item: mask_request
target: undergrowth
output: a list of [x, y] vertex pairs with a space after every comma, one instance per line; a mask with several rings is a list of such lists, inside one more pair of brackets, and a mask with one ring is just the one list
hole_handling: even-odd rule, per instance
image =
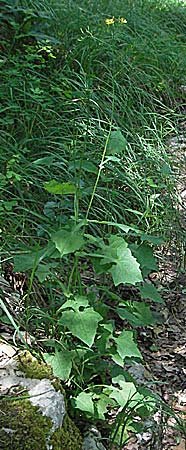
[[[82, 410], [89, 419], [106, 420], [108, 412], [119, 407], [122, 413], [118, 416], [111, 439], [121, 447], [128, 438], [128, 433], [139, 432], [140, 426], [133, 417], [146, 417], [156, 408], [157, 398], [150, 391], [140, 388], [123, 368], [125, 362], [138, 361], [142, 358], [135, 341], [136, 328], [153, 324], [162, 319], [154, 316], [148, 301], [162, 302], [159, 292], [147, 279], [150, 270], [157, 270], [152, 246], [161, 244], [160, 234], [165, 239], [169, 237], [177, 221], [174, 169], [168, 151], [168, 140], [177, 130], [183, 119], [184, 100], [181, 87], [185, 82], [185, 36], [184, 23], [185, 11], [183, 2], [139, 1], [92, 2], [86, 1], [66, 2], [18, 1], [1, 1], [1, 82], [0, 91], [2, 101], [0, 115], [1, 141], [0, 160], [1, 164], [0, 183], [1, 191], [0, 208], [2, 244], [1, 248], [2, 262], [13, 261], [14, 271], [26, 273], [27, 281], [22, 318], [9, 319], [17, 330], [21, 327], [34, 334], [44, 359], [52, 365], [55, 374], [70, 386], [72, 408]], [[35, 278], [44, 287], [45, 297], [41, 306], [33, 289]], [[129, 299], [125, 293], [125, 288], [130, 290]], [[2, 302], [2, 307], [7, 313], [7, 306]]]

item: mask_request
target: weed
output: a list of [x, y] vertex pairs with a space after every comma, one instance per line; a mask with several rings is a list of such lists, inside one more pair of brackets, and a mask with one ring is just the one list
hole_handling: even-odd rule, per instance
[[[121, 408], [112, 437], [121, 446], [128, 438], [127, 433], [134, 428], [134, 416], [148, 416], [157, 405], [150, 393], [140, 391], [134, 380], [122, 369], [127, 360], [138, 360], [142, 357], [135, 341], [137, 327], [154, 324], [155, 318], [146, 300], [162, 302], [160, 294], [146, 279], [150, 270], [158, 270], [152, 248], [161, 241], [156, 234], [168, 237], [176, 222], [175, 201], [175, 175], [167, 149], [167, 139], [174, 132], [182, 116], [183, 96], [179, 88], [184, 82], [185, 41], [183, 19], [186, 11], [179, 2], [130, 2], [96, 2], [82, 1], [70, 2], [40, 1], [23, 1], [13, 2], [2, 1], [1, 61], [2, 71], [0, 88], [2, 103], [0, 112], [1, 144], [0, 156], [1, 166], [0, 180], [1, 194], [0, 208], [3, 260], [13, 258], [15, 271], [25, 272], [30, 279], [25, 296], [25, 311], [20, 322], [11, 315], [3, 301], [1, 306], [18, 333], [25, 320], [25, 330], [33, 332], [39, 344], [42, 339], [43, 358], [53, 367], [54, 373], [70, 386], [72, 408], [83, 411], [88, 418], [105, 421], [110, 411]], [[44, 286], [46, 298], [41, 306], [40, 300], [33, 300], [34, 279]], [[116, 289], [121, 285], [135, 287], [135, 298], [125, 300]]]

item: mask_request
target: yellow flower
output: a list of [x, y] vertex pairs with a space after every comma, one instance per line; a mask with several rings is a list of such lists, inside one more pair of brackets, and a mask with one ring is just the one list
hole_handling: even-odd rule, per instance
[[111, 25], [115, 23], [115, 21], [114, 16], [111, 18], [107, 18], [105, 21], [105, 22], [107, 25]]
[[127, 20], [125, 18], [121, 17], [118, 19], [119, 23], [126, 24], [127, 22]]

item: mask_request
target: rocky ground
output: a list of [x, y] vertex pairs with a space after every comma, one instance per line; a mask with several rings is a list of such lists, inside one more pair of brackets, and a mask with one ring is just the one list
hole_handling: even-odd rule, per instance
[[[153, 331], [148, 329], [139, 333], [139, 345], [144, 357], [143, 379], [144, 385], [150, 379], [155, 381], [154, 388], [165, 402], [172, 407], [173, 416], [164, 418], [160, 410], [158, 415], [149, 425], [148, 431], [130, 440], [123, 450], [186, 450], [186, 425], [183, 433], [180, 432], [180, 428], [176, 429], [177, 420], [181, 419], [186, 420], [186, 259], [185, 255], [186, 247], [186, 240], [180, 240], [180, 236], [183, 238], [186, 225], [186, 127], [182, 124], [180, 135], [172, 137], [169, 143], [168, 150], [171, 156], [174, 173], [177, 179], [175, 196], [179, 199], [178, 212], [178, 224], [172, 232], [172, 238], [168, 246], [163, 247], [157, 256], [159, 263], [160, 270], [159, 274], [154, 274], [154, 281], [160, 283], [161, 289], [161, 294], [165, 302], [166, 307], [162, 307], [157, 306], [157, 310], [163, 314], [163, 323], [154, 328]], [[139, 366], [136, 371], [139, 376]]]

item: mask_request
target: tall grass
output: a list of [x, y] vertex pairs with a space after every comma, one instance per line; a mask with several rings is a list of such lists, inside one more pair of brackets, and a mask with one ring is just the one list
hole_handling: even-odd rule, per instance
[[[49, 218], [44, 215], [45, 207], [50, 198], [43, 188], [43, 183], [52, 179], [75, 182], [79, 187], [78, 209], [80, 216], [84, 216], [90, 198], [101, 156], [110, 127], [114, 130], [120, 129], [127, 142], [126, 150], [118, 156], [117, 161], [110, 161], [105, 165], [90, 213], [92, 218], [108, 219], [137, 224], [146, 230], [165, 234], [170, 224], [170, 214], [174, 222], [173, 196], [174, 192], [174, 176], [167, 150], [167, 140], [175, 130], [182, 116], [183, 95], [179, 87], [185, 82], [185, 43], [184, 26], [185, 8], [181, 2], [128, 1], [124, 2], [52, 1], [22, 1], [16, 3], [24, 8], [32, 8], [37, 13], [44, 12], [48, 18], [43, 21], [43, 31], [51, 37], [51, 43], [56, 59], [50, 59], [39, 65], [34, 62], [38, 54], [32, 43], [6, 55], [6, 41], [1, 49], [7, 59], [2, 65], [1, 84], [1, 161], [2, 169], [1, 182], [4, 201], [16, 200], [16, 205], [3, 206], [2, 220], [7, 233], [29, 234]], [[73, 201], [69, 197], [59, 203], [64, 215], [73, 214]], [[115, 17], [115, 23], [107, 26], [105, 19]], [[123, 16], [128, 23], [121, 23], [117, 20]], [[48, 156], [49, 160], [37, 161]]]

